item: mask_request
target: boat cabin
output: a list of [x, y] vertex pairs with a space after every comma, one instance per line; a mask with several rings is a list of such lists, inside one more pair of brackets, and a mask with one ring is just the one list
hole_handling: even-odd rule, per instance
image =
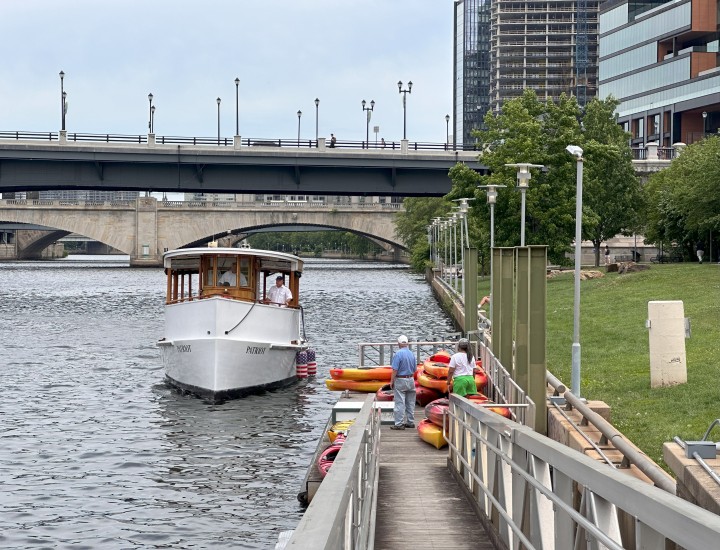
[[299, 307], [299, 280], [302, 273], [303, 261], [291, 254], [248, 248], [190, 248], [175, 250], [165, 253], [163, 258], [167, 281], [166, 305], [216, 296], [251, 302], [266, 302], [269, 289], [276, 284], [276, 276], [283, 275], [285, 285], [290, 289], [293, 297], [288, 307]]

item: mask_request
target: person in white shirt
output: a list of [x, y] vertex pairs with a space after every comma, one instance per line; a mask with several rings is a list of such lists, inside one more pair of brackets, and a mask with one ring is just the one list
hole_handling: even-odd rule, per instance
[[457, 347], [458, 351], [451, 358], [449, 365], [447, 380], [448, 380], [448, 391], [463, 396], [477, 394], [476, 384], [474, 378], [474, 374], [475, 358], [471, 351], [469, 341], [463, 338], [458, 341]]
[[[237, 268], [236, 264], [233, 264], [230, 270], [227, 271], [219, 278], [218, 283], [219, 286], [236, 286], [237, 276]], [[240, 277], [241, 286], [247, 286], [247, 279], [243, 273], [241, 272]]]
[[276, 277], [276, 285], [269, 289], [267, 294], [268, 298], [266, 302], [277, 304], [278, 306], [285, 307], [289, 304], [293, 297], [291, 291], [284, 284], [284, 278], [281, 274]]

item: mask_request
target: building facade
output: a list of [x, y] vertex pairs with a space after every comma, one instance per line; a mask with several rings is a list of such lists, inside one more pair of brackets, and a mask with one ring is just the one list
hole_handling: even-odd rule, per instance
[[454, 92], [454, 145], [473, 143], [472, 130], [481, 128], [483, 117], [488, 111], [499, 112], [504, 102], [521, 96], [526, 88], [533, 89], [541, 101], [556, 100], [562, 93], [577, 97], [581, 106], [598, 94], [598, 16], [600, 0], [455, 0]]
[[718, 131], [720, 96], [720, 72], [718, 12], [718, 0], [647, 0], [641, 3], [624, 0], [607, 0], [600, 10], [600, 56], [599, 60], [600, 98], [612, 96], [619, 100], [618, 120], [631, 135], [633, 146], [642, 146], [648, 143], [656, 143], [661, 147], [669, 147], [676, 143], [690, 144]]

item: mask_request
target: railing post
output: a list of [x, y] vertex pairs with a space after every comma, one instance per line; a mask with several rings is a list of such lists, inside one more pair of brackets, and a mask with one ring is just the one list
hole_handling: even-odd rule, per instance
[[409, 143], [407, 139], [403, 139], [402, 141], [401, 139], [401, 154], [407, 154], [408, 152], [408, 143]]
[[234, 149], [240, 149], [242, 143], [242, 139], [241, 136], [237, 135], [233, 137], [233, 145]]
[[62, 144], [67, 144], [67, 130], [60, 130], [59, 133], [59, 143]]
[[149, 133], [147, 136], [147, 143], [148, 147], [154, 147], [156, 144], [156, 138], [154, 133]]
[[646, 160], [658, 160], [658, 142], [651, 142], [646, 144]]
[[317, 145], [318, 151], [326, 152], [326, 138], [324, 137], [320, 137], [317, 141]]

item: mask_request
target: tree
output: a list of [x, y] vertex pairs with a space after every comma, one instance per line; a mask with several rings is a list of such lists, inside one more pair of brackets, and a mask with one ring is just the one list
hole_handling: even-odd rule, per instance
[[429, 264], [429, 257], [428, 228], [433, 218], [444, 215], [450, 210], [451, 203], [441, 197], [420, 197], [418, 198], [405, 198], [403, 204], [405, 210], [397, 213], [395, 221], [396, 234], [401, 241], [405, 243], [411, 255], [411, 265], [414, 270], [423, 271]]

